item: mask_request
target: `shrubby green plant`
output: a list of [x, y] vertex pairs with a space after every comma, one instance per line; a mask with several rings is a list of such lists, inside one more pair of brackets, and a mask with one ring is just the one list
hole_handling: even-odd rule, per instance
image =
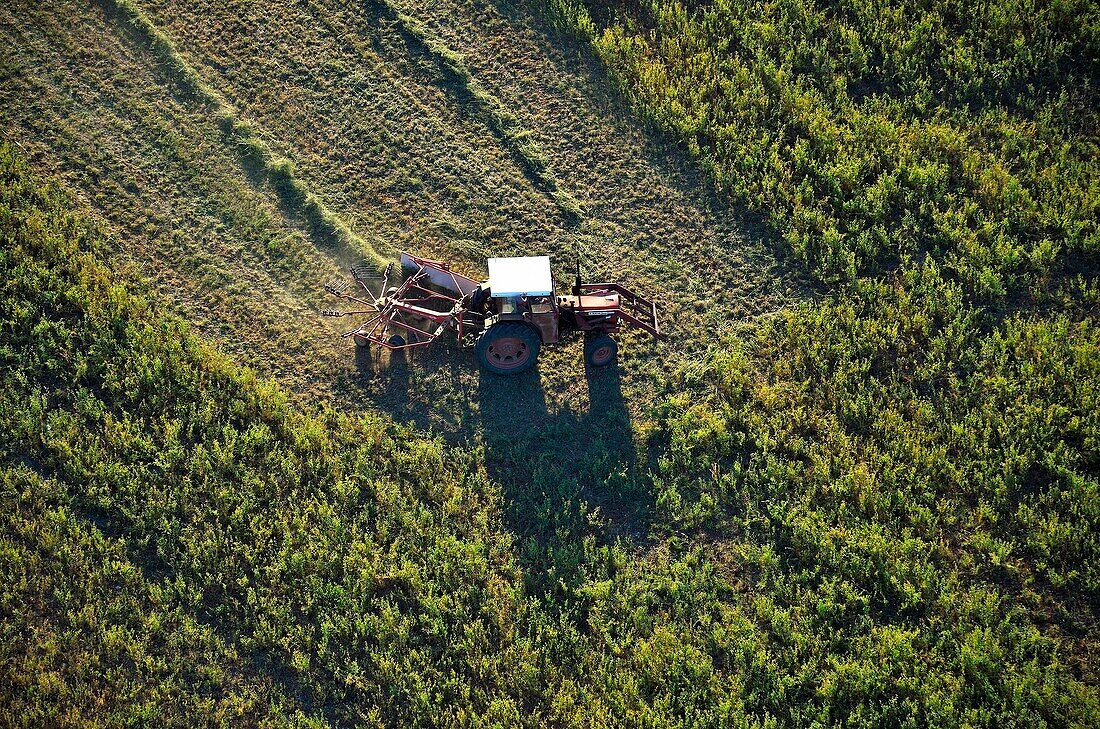
[[179, 583], [157, 580], [125, 549], [125, 540], [103, 533], [62, 483], [39, 474], [35, 461], [15, 461], [5, 452], [0, 470], [0, 502], [3, 506], [0, 533], [0, 572], [4, 585], [0, 600], [4, 612], [0, 704], [7, 726], [61, 726], [82, 724], [133, 725], [152, 722], [160, 726], [234, 726], [242, 724], [277, 726], [321, 726], [296, 708], [284, 687], [251, 660], [250, 652], [226, 642], [218, 632], [190, 615]]
[[796, 0], [778, 3], [739, 1], [696, 4], [677, 0], [650, 0], [616, 10], [569, 0], [546, 3], [556, 20], [590, 43], [637, 109], [660, 128], [674, 134], [731, 198], [766, 213], [792, 253], [823, 281], [838, 282], [891, 269], [905, 256], [934, 255], [948, 275], [961, 281], [967, 296], [989, 302], [1058, 268], [1057, 253], [1096, 253], [1100, 244], [1100, 194], [1093, 183], [1100, 174], [1095, 88], [1100, 52], [1100, 12], [1094, 3], [1041, 3], [1032, 11], [1016, 4], [916, 3], [907, 2], [818, 4]]

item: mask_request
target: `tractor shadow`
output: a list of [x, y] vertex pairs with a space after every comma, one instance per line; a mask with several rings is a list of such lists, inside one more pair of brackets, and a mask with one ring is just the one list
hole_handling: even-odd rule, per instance
[[527, 589], [533, 594], [549, 594], [566, 586], [580, 585], [587, 577], [579, 572], [579, 555], [593, 544], [623, 543], [642, 548], [650, 542], [650, 524], [654, 507], [646, 447], [634, 433], [632, 412], [623, 391], [625, 372], [619, 365], [596, 369], [583, 367], [573, 347], [546, 350], [537, 368], [517, 376], [498, 376], [481, 370], [471, 354], [446, 346], [409, 353], [384, 353], [372, 348], [357, 349], [358, 397], [367, 399], [402, 423], [439, 436], [454, 446], [483, 448], [486, 473], [500, 489], [503, 525], [514, 535]]
[[538, 592], [553, 591], [559, 582], [579, 585], [586, 577], [575, 570], [581, 561], [576, 558], [589, 536], [601, 544], [622, 540], [637, 544], [647, 542], [653, 499], [640, 465], [629, 413], [623, 397], [620, 371], [617, 364], [605, 369], [578, 370], [577, 377], [588, 385], [588, 408], [550, 410], [538, 369], [508, 378], [480, 371], [478, 385], [478, 402], [486, 466], [491, 479], [502, 487], [504, 524], [516, 535], [528, 589]]
[[359, 383], [369, 391], [375, 389], [366, 386], [370, 384], [381, 385], [381, 389], [371, 392], [372, 398], [385, 405], [395, 419], [419, 426], [425, 424], [423, 417], [417, 417], [417, 412], [403, 418], [398, 405], [406, 399], [411, 380], [409, 358], [403, 350], [385, 354], [378, 347], [355, 347], [355, 363]]

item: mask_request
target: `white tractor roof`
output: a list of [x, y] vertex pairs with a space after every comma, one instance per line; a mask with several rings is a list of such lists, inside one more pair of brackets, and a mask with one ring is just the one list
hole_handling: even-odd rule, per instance
[[535, 296], [550, 296], [554, 291], [549, 256], [528, 257], [492, 258], [488, 259], [489, 285], [492, 297]]

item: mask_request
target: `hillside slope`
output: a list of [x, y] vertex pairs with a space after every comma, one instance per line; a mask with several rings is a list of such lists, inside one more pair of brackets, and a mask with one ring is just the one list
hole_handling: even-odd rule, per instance
[[[714, 76], [712, 40], [661, 1], [581, 13], [579, 3], [552, 3], [571, 36], [551, 34], [543, 5], [510, 2], [234, 3], [103, 2], [86, 5], [51, 0], [0, 7], [0, 121], [12, 146], [0, 146], [0, 573], [1, 577], [0, 719], [30, 725], [87, 721], [338, 726], [768, 726], [785, 725], [1090, 726], [1100, 712], [1096, 656], [1100, 650], [1100, 331], [1087, 216], [1092, 142], [1085, 127], [1065, 156], [1064, 216], [1082, 235], [1048, 247], [1028, 229], [977, 226], [1010, 185], [977, 191], [920, 183], [898, 198], [899, 248], [861, 258], [861, 238], [808, 235], [813, 251], [786, 213], [839, 207], [858, 224], [860, 195], [777, 183], [794, 162], [770, 156], [766, 179], [722, 175], [733, 140], [761, 140], [775, 120], [732, 113], [708, 161], [684, 114], [709, 125], [714, 109], [665, 93], [659, 62]], [[319, 285], [349, 263], [399, 246], [452, 257], [476, 273], [486, 252], [552, 252], [563, 269], [578, 250], [589, 269], [659, 294], [674, 338], [658, 346], [630, 336], [620, 368], [585, 374], [575, 346], [554, 350], [536, 373], [509, 381], [476, 373], [470, 355], [444, 346], [406, 361], [353, 354], [318, 311]], [[730, 205], [726, 191], [753, 205], [756, 182], [772, 192], [770, 230]], [[992, 245], [946, 245], [933, 221], [949, 221], [953, 204], [975, 213], [956, 229]], [[793, 251], [823, 292], [813, 301], [773, 256]], [[782, 19], [851, 35], [793, 2]], [[610, 89], [616, 84], [658, 130], [643, 130]], [[904, 162], [933, 182], [943, 170], [918, 153]], [[753, 22], [738, 51], [777, 37]], [[788, 87], [763, 85], [755, 98], [766, 107]], [[714, 24], [742, 5], [707, 3]], [[844, 110], [817, 108], [824, 124]]]
[[[435, 8], [433, 18], [454, 17], [478, 30], [478, 14], [491, 11], [494, 21], [478, 37], [509, 37], [516, 51], [492, 72], [464, 80], [447, 66], [448, 40], [380, 2], [350, 9], [343, 4], [143, 4], [140, 18], [168, 39], [184, 65], [182, 71], [154, 50], [130, 3], [70, 7], [61, 2], [5, 7], [5, 92], [29, 103], [5, 105], [4, 123], [43, 169], [57, 169], [129, 240], [125, 251], [192, 320], [203, 322], [227, 350], [314, 400], [335, 397], [342, 407], [374, 406], [446, 432], [476, 432], [478, 402], [467, 396], [479, 390], [471, 357], [446, 350], [411, 360], [404, 389], [375, 361], [356, 362], [332, 335], [337, 325], [315, 314], [325, 303], [320, 286], [362, 255], [314, 234], [237, 139], [218, 125], [217, 111], [185, 82], [193, 73], [223, 98], [266, 146], [294, 163], [297, 177], [364, 241], [390, 255], [401, 248], [452, 260], [473, 275], [484, 275], [485, 256], [550, 252], [564, 278], [578, 252], [590, 277], [616, 278], [656, 297], [677, 344], [658, 353], [639, 338], [624, 349], [626, 401], [647, 403], [683, 347], [698, 352], [707, 341], [696, 333], [789, 304], [795, 290], [760, 243], [726, 209], [700, 192], [689, 169], [656, 149], [613, 107], [584, 64], [561, 54], [523, 23], [484, 8]], [[571, 348], [549, 354], [541, 380], [550, 412], [584, 413], [589, 395], [576, 381], [581, 357]], [[494, 83], [498, 77], [541, 79], [536, 98], [512, 96]], [[583, 210], [579, 216], [564, 212], [547, 191], [548, 179]], [[471, 95], [476, 92], [492, 100], [493, 112]], [[512, 118], [504, 135], [496, 117]]]

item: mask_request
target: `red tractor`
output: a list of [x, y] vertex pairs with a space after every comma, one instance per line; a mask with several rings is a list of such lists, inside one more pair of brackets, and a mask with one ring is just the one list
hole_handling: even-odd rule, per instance
[[585, 335], [585, 361], [595, 368], [609, 365], [616, 361], [617, 345], [611, 335], [624, 326], [639, 328], [661, 338], [655, 304], [616, 283], [582, 283], [579, 268], [570, 295], [556, 295], [548, 256], [488, 259], [489, 280], [480, 282], [453, 272], [448, 264], [401, 253], [404, 280], [392, 285], [393, 264], [387, 267], [377, 296], [368, 284], [371, 272], [362, 268], [352, 269], [352, 277], [366, 295], [348, 293], [351, 283], [344, 281], [326, 286], [327, 292], [367, 307], [352, 311], [323, 311], [324, 316], [366, 316], [363, 324], [343, 334], [360, 346], [378, 345], [391, 351], [426, 346], [447, 331], [453, 331], [460, 343], [474, 346], [481, 366], [497, 374], [516, 374], [533, 367], [543, 344], [553, 344], [578, 331]]

